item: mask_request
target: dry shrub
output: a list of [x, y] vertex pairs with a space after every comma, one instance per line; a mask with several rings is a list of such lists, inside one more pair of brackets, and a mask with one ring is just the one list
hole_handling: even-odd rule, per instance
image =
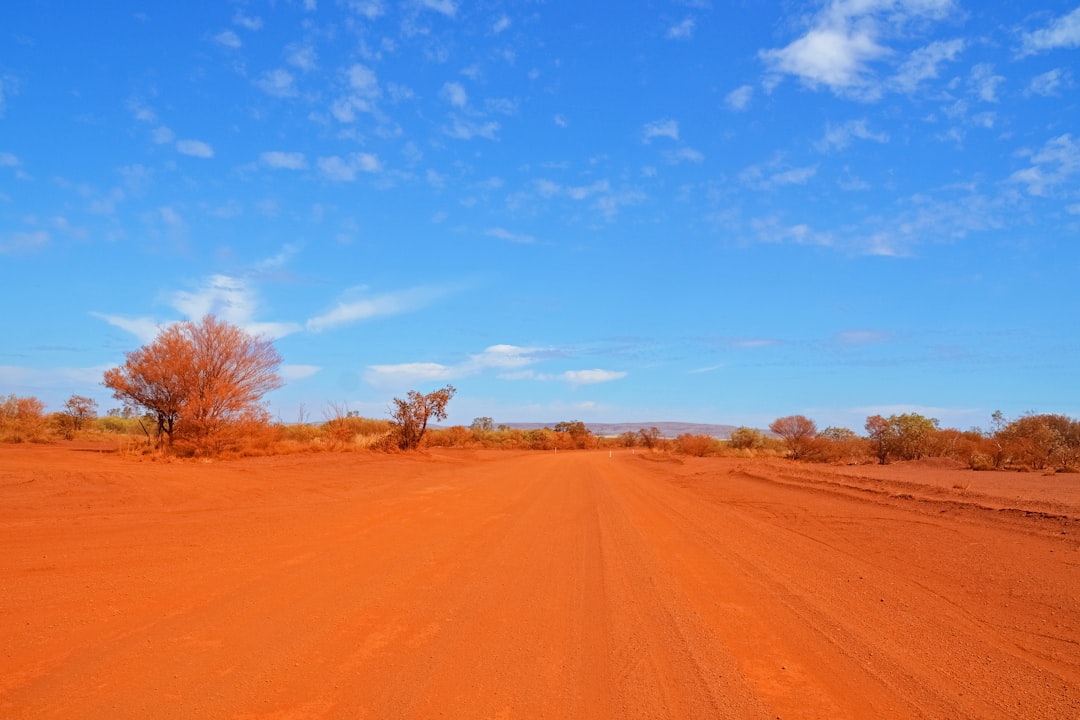
[[680, 435], [676, 438], [674, 443], [675, 451], [679, 453], [699, 457], [718, 454], [722, 447], [721, 443], [715, 438], [711, 436], [703, 434], [697, 434], [685, 433]]
[[18, 397], [13, 394], [0, 401], [0, 441], [17, 443], [26, 441], [35, 442], [45, 442], [48, 438], [48, 427], [44, 414], [44, 404], [34, 396]]
[[425, 435], [423, 445], [430, 447], [454, 447], [461, 448], [475, 444], [475, 433], [464, 426], [457, 425], [447, 428], [429, 430]]
[[356, 415], [350, 414], [331, 418], [321, 426], [321, 438], [331, 449], [342, 450], [369, 448], [374, 446], [385, 436], [391, 432], [392, 424], [387, 420], [381, 420], [361, 417]]

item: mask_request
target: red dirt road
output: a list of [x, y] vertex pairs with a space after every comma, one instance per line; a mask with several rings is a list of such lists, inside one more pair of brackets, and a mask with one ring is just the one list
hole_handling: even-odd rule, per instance
[[447, 452], [422, 457], [319, 454], [212, 463], [155, 463], [60, 447], [0, 448], [0, 717], [15, 718], [888, 718], [1080, 718], [1080, 478], [974, 473], [931, 468], [837, 469], [773, 461], [683, 460], [604, 452], [554, 454]]

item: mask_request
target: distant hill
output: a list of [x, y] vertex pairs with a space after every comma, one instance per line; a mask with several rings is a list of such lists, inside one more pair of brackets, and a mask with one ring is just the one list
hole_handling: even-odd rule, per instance
[[[597, 423], [585, 422], [586, 427], [596, 436], [617, 436], [627, 432], [636, 432], [643, 428], [656, 427], [663, 438], [673, 438], [685, 433], [708, 435], [721, 439], [727, 439], [737, 426], [721, 424], [713, 424], [674, 422], [607, 423]], [[496, 423], [496, 426], [503, 425], [513, 428], [525, 430], [541, 429], [546, 427], [554, 428], [557, 423], [522, 423], [508, 422], [506, 423]]]

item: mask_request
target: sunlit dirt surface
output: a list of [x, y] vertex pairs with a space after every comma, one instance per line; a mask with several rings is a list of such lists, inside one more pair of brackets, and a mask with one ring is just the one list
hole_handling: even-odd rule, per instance
[[767, 460], [691, 459], [622, 451], [547, 453], [442, 451], [406, 456], [328, 453], [213, 462], [157, 462], [61, 445], [0, 447], [0, 718], [1054, 718], [1080, 718], [1080, 476], [970, 472], [939, 464], [836, 467]]

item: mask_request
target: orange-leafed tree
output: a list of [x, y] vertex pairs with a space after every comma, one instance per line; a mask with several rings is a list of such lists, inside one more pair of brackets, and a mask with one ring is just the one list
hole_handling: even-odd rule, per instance
[[452, 386], [448, 385], [443, 388], [425, 395], [415, 391], [409, 391], [406, 399], [394, 398], [391, 418], [393, 436], [401, 450], [409, 450], [418, 448], [425, 433], [430, 419], [443, 420], [447, 417], [446, 406], [457, 390]]
[[159, 435], [172, 445], [175, 433], [188, 437], [196, 448], [211, 449], [228, 426], [263, 417], [262, 396], [283, 384], [276, 371], [282, 360], [269, 340], [250, 334], [235, 326], [207, 314], [200, 322], [180, 322], [163, 328], [154, 342], [128, 353], [124, 364], [105, 373], [104, 382], [124, 404], [144, 408], [156, 417]]
[[814, 441], [818, 434], [817, 427], [814, 421], [801, 415], [794, 415], [780, 418], [770, 424], [769, 429], [783, 439], [789, 451], [790, 457], [796, 461], [810, 454], [814, 446]]

